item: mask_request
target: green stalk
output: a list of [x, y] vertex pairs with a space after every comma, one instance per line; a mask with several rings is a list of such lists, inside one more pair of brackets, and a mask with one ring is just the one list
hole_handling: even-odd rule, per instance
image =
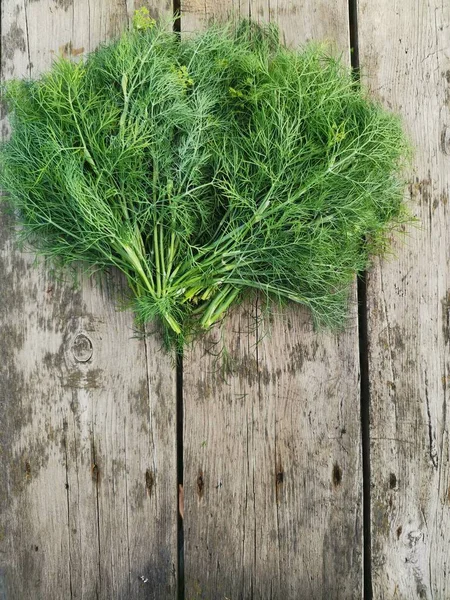
[[184, 290], [184, 301], [190, 300], [201, 292], [202, 292], [202, 299], [206, 299], [211, 292], [211, 289], [228, 281], [229, 275], [229, 271], [234, 269], [237, 265], [228, 265], [217, 270], [207, 280], [202, 272], [190, 276], [192, 277], [187, 281], [183, 280], [180, 284], [177, 280], [174, 285], [169, 289], [173, 293], [179, 292], [179, 289]]
[[176, 247], [176, 238], [175, 233], [176, 232], [172, 231], [171, 236], [171, 240], [168, 255], [167, 276], [168, 281], [170, 281], [172, 272], [173, 262], [175, 257]]
[[203, 328], [207, 329], [221, 318], [229, 307], [239, 294], [241, 290], [230, 285], [226, 285], [223, 289], [209, 304], [200, 322]]
[[157, 297], [161, 297], [161, 268], [159, 252], [158, 233], [158, 227], [159, 226], [155, 225], [154, 230], [154, 249], [155, 257], [156, 279], [156, 293]]
[[[201, 280], [204, 281], [206, 268], [211, 268], [215, 277], [221, 275], [228, 275], [237, 265], [236, 263], [230, 264], [226, 262], [226, 258], [234, 258], [241, 253], [237, 251], [232, 252], [224, 253], [216, 253], [210, 258], [201, 262], [200, 266], [192, 267], [177, 279], [172, 285], [170, 289], [174, 290], [185, 287], [190, 288], [193, 281]], [[179, 267], [176, 270], [178, 273]]]
[[190, 287], [190, 288], [184, 295], [185, 300], [188, 301], [192, 300], [200, 292], [203, 290], [203, 285], [199, 285], [195, 287]]
[[131, 247], [126, 244], [121, 244], [133, 267], [141, 278], [145, 285], [148, 292], [155, 298], [154, 288], [147, 276], [135, 251]]
[[[227, 254], [227, 248], [236, 246], [245, 236], [249, 232], [253, 226], [263, 218], [264, 212], [270, 205], [270, 199], [266, 198], [264, 202], [247, 222], [225, 235], [219, 238], [213, 243], [201, 250], [193, 260], [193, 262], [200, 262], [202, 266], [202, 272], [206, 266], [213, 266], [215, 262], [223, 263], [224, 257], [239, 254], [239, 250]], [[210, 258], [202, 261], [201, 258], [213, 250], [215, 251]], [[176, 283], [182, 284], [184, 277]], [[235, 234], [238, 233], [239, 237], [237, 239]], [[197, 268], [198, 272], [201, 269]], [[219, 246], [223, 244], [221, 248]]]
[[305, 304], [310, 304], [307, 298], [296, 294], [285, 288], [250, 280], [237, 280], [230, 279], [229, 282], [230, 284], [239, 285], [259, 290], [260, 291], [283, 297], [296, 303]]
[[119, 128], [121, 137], [123, 137], [124, 133], [129, 104], [130, 97], [127, 91], [128, 77], [126, 73], [123, 73], [121, 83], [121, 85], [124, 97], [124, 107], [120, 119]]
[[161, 275], [162, 281], [162, 294], [164, 295], [165, 289], [166, 291], [167, 282], [165, 258], [164, 245], [164, 236], [163, 227], [161, 224], [159, 227], [159, 236], [160, 258]]
[[70, 107], [72, 111], [72, 115], [84, 150], [84, 155], [87, 162], [91, 165], [94, 170], [97, 174], [98, 172], [96, 165], [88, 149], [82, 132], [78, 121], [77, 112], [73, 105], [71, 93], [69, 85], [68, 100]]
[[163, 317], [171, 328], [177, 335], [181, 334], [181, 327], [175, 319], [168, 313], [163, 313]]

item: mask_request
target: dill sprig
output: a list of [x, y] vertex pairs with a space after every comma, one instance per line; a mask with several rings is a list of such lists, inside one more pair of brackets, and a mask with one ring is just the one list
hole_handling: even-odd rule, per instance
[[349, 288], [356, 274], [368, 267], [370, 257], [386, 250], [391, 235], [406, 219], [402, 202], [404, 183], [401, 175], [408, 148], [399, 119], [371, 100], [341, 61], [328, 55], [323, 47], [311, 44], [296, 52], [282, 47], [276, 28], [247, 22], [212, 26], [203, 33], [181, 39], [139, 11], [134, 20], [134, 28], [115, 41], [100, 47], [80, 63], [58, 58], [49, 71], [36, 80], [7, 82], [4, 95], [11, 112], [12, 136], [2, 147], [0, 181], [21, 224], [20, 237], [57, 264], [83, 263], [96, 269], [118, 268], [128, 279], [131, 304], [140, 323], [159, 318], [172, 340], [181, 345], [195, 333], [210, 327], [251, 288], [275, 300], [297, 302], [309, 306], [317, 322], [336, 327], [345, 319]]

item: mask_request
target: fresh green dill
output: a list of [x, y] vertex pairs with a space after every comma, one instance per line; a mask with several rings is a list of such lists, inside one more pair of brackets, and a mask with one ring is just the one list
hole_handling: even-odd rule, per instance
[[12, 138], [2, 146], [0, 181], [21, 224], [20, 236], [57, 264], [83, 263], [96, 269], [116, 268], [125, 274], [130, 287], [130, 303], [141, 323], [158, 318], [180, 346], [196, 332], [210, 328], [250, 288], [279, 301], [292, 301], [308, 306], [319, 324], [340, 325], [345, 317], [349, 290], [355, 275], [366, 268], [372, 255], [380, 254], [389, 244], [390, 236], [404, 221], [402, 169], [409, 150], [398, 118], [382, 109], [353, 79], [348, 68], [316, 44], [294, 52], [283, 47], [273, 26], [258, 26], [248, 21], [211, 27], [204, 32], [181, 40], [140, 10], [134, 17], [134, 28], [77, 63], [59, 58], [48, 73], [33, 81], [9, 81], [4, 91], [11, 112]]

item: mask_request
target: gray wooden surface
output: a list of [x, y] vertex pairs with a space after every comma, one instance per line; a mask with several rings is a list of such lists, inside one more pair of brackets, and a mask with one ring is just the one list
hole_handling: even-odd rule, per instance
[[[131, 314], [116, 311], [111, 287], [121, 285], [118, 279], [101, 283], [81, 281], [79, 287], [53, 279], [46, 268], [33, 266], [33, 255], [19, 253], [12, 243], [7, 220], [3, 219], [0, 242], [0, 315], [1, 339], [0, 384], [0, 506], [0, 599], [57, 599], [174, 598], [177, 578], [177, 509], [175, 376], [171, 357], [159, 351], [160, 340], [150, 335], [146, 342], [136, 339]], [[2, 1], [2, 77], [36, 75], [48, 66], [55, 55], [62, 53], [78, 56], [119, 31], [134, 8], [119, 1], [65, 1], [42, 0], [26, 2]], [[3, 135], [8, 133], [4, 122]]]
[[[200, 342], [184, 361], [184, 519], [186, 598], [283, 598], [287, 600], [302, 598], [360, 598], [362, 578], [362, 481], [359, 406], [359, 369], [357, 318], [354, 306], [346, 330], [338, 337], [313, 332], [310, 318], [305, 311], [293, 307], [265, 318], [256, 302], [235, 313], [231, 319]], [[239, 14], [278, 22], [285, 42], [293, 46], [312, 38], [333, 40], [336, 49], [349, 56], [348, 12], [345, 3], [331, 10], [329, 1], [271, 4], [251, 1]], [[182, 29], [196, 30], [214, 17], [222, 17], [238, 7], [224, 1], [218, 6], [190, 1], [182, 14]]]
[[362, 0], [359, 9], [359, 45], [365, 80], [384, 104], [401, 113], [415, 149], [414, 164], [408, 191], [411, 208], [420, 220], [419, 226], [410, 233], [404, 244], [397, 244], [395, 258], [377, 265], [370, 275], [368, 292], [370, 350], [372, 493], [372, 560], [374, 599], [402, 599], [419, 598], [440, 600], [450, 598], [450, 476], [448, 391], [449, 387], [449, 353], [450, 281], [449, 274], [450, 222], [448, 208], [450, 173], [450, 6], [448, 2], [407, 0], [400, 2]]
[[[450, 304], [448, 210], [450, 159], [450, 6], [438, 0], [358, 0], [357, 29], [363, 80], [385, 105], [401, 114], [416, 150], [407, 196], [420, 223], [396, 248], [396, 255], [375, 265], [368, 278], [368, 348], [359, 340], [356, 294], [346, 329], [340, 336], [313, 332], [307, 312], [294, 307], [266, 314], [256, 299], [232, 314], [224, 326], [215, 328], [185, 355], [179, 381], [173, 358], [161, 352], [158, 334], [136, 337], [131, 314], [116, 311], [115, 289], [123, 283], [115, 276], [101, 282], [60, 280], [14, 246], [10, 219], [2, 215], [0, 234], [0, 600], [137, 600], [277, 600], [354, 599], [379, 600], [450, 599], [450, 486], [447, 391], [449, 387]], [[146, 4], [155, 17], [173, 14], [174, 4], [165, 0], [1, 0], [1, 78], [37, 76], [59, 53], [77, 59], [126, 27], [134, 9]], [[294, 45], [310, 39], [326, 40], [349, 61], [349, 4], [347, 0], [187, 1], [181, 3], [181, 32], [197, 31], [212, 19], [232, 13], [279, 23], [286, 44]], [[360, 392], [359, 349], [368, 354], [370, 406], [370, 475], [362, 466]], [[363, 477], [370, 493], [369, 536], [363, 536]], [[183, 479], [183, 520], [178, 518], [181, 475]], [[1, 137], [8, 136], [7, 115], [1, 113]]]

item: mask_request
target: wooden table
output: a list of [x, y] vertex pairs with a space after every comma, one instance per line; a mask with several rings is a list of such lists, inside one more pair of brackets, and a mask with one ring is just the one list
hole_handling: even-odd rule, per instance
[[[297, 307], [266, 313], [256, 301], [233, 313], [225, 325], [210, 332], [178, 361], [160, 350], [159, 334], [149, 325], [145, 339], [135, 336], [132, 314], [116, 311], [113, 289], [124, 284], [119, 278], [99, 281], [55, 278], [45, 265], [36, 266], [32, 255], [15, 248], [9, 219], [3, 215], [0, 238], [0, 600], [107, 600], [124, 599], [185, 600], [450, 599], [450, 579], [449, 354], [450, 333], [449, 228], [448, 200], [450, 176], [450, 4], [438, 0], [323, 0], [185, 1], [180, 6], [161, 0], [148, 5], [153, 16], [164, 18], [180, 7], [182, 33], [197, 30], [214, 18], [233, 13], [279, 24], [286, 44], [325, 39], [356, 68], [361, 64], [361, 79], [383, 104], [401, 114], [416, 151], [407, 194], [419, 224], [395, 244], [395, 255], [374, 264], [365, 281], [356, 286], [347, 327], [338, 335], [313, 331], [309, 314]], [[120, 32], [143, 2], [131, 0], [1, 0], [1, 78], [37, 76], [59, 54], [77, 58]], [[2, 137], [9, 135], [7, 116], [2, 112]]]

